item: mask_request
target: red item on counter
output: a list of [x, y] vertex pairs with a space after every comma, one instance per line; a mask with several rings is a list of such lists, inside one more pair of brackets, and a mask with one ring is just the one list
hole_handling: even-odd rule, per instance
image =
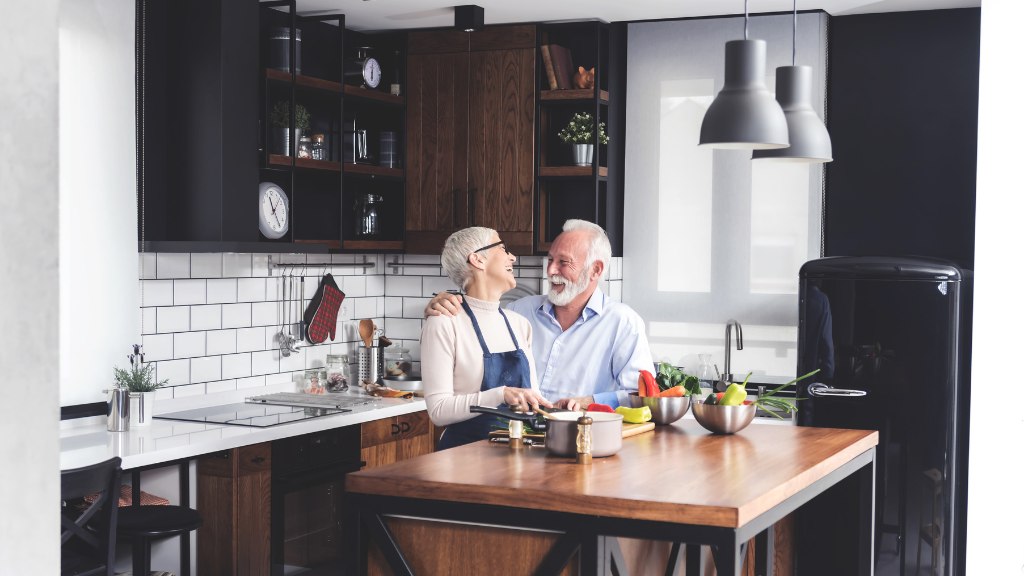
[[641, 370], [638, 380], [638, 394], [642, 397], [651, 397], [656, 396], [660, 393], [660, 389], [656, 382], [654, 375], [650, 372], [646, 370]]
[[603, 412], [614, 413], [614, 409], [610, 406], [605, 404], [595, 403], [590, 403], [586, 409], [586, 411], [599, 412]]

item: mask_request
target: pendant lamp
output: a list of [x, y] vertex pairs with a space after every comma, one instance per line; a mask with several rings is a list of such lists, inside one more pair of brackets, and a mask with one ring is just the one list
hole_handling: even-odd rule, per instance
[[767, 89], [764, 80], [766, 72], [766, 41], [748, 39], [749, 16], [745, 0], [744, 40], [727, 41], [725, 48], [725, 84], [705, 113], [701, 127], [699, 145], [727, 149], [770, 149], [783, 148], [789, 145], [786, 118], [779, 104]]
[[823, 163], [832, 161], [832, 150], [830, 136], [825, 126], [813, 109], [811, 99], [813, 91], [812, 80], [812, 68], [808, 66], [796, 66], [796, 0], [794, 0], [793, 19], [793, 65], [776, 68], [776, 97], [784, 112], [787, 122], [790, 147], [776, 150], [755, 150], [752, 156], [754, 160], [768, 159], [782, 161], [806, 163]]

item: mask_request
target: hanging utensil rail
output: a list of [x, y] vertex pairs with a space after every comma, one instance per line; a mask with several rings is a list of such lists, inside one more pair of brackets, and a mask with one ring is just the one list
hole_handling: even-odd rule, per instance
[[344, 263], [325, 263], [321, 262], [299, 263], [274, 263], [271, 256], [267, 255], [267, 259], [268, 275], [272, 276], [274, 268], [318, 268], [322, 269], [335, 268], [361, 268], [364, 270], [375, 267], [375, 262], [368, 262], [365, 255], [362, 262]]

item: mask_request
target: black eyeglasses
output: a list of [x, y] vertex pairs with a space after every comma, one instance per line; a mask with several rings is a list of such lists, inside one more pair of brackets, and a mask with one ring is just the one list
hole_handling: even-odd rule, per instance
[[[511, 254], [503, 241], [499, 239], [499, 241], [485, 246], [473, 251], [471, 254], [480, 252], [485, 251], [497, 246], [501, 246], [506, 254]], [[469, 262], [469, 256], [467, 256], [467, 262]]]

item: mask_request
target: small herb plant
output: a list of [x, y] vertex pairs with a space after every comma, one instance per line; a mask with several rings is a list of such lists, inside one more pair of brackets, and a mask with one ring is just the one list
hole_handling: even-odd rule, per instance
[[[594, 142], [594, 118], [590, 113], [584, 112], [577, 112], [572, 117], [567, 125], [558, 133], [558, 137], [564, 142], [572, 144], [589, 144]], [[605, 123], [602, 122], [597, 125], [598, 135], [598, 142], [601, 144], [608, 144], [609, 139], [605, 131]]]
[[153, 373], [154, 367], [152, 363], [146, 364], [133, 365], [128, 371], [114, 366], [114, 376], [118, 388], [126, 390], [130, 392], [150, 392], [162, 387], [167, 384], [168, 379], [158, 382], [153, 379]]
[[[271, 113], [271, 122], [274, 127], [279, 128], [289, 128], [290, 122], [290, 101], [281, 100], [276, 102]], [[295, 107], [296, 114], [295, 129], [306, 130], [310, 129], [310, 116], [306, 108], [300, 104], [296, 104]]]
[[688, 375], [681, 370], [676, 368], [670, 364], [665, 362], [659, 362], [655, 379], [661, 391], [664, 391], [676, 386], [683, 386], [686, 392], [685, 395], [691, 395], [697, 397], [700, 395], [699, 379], [696, 376]]

